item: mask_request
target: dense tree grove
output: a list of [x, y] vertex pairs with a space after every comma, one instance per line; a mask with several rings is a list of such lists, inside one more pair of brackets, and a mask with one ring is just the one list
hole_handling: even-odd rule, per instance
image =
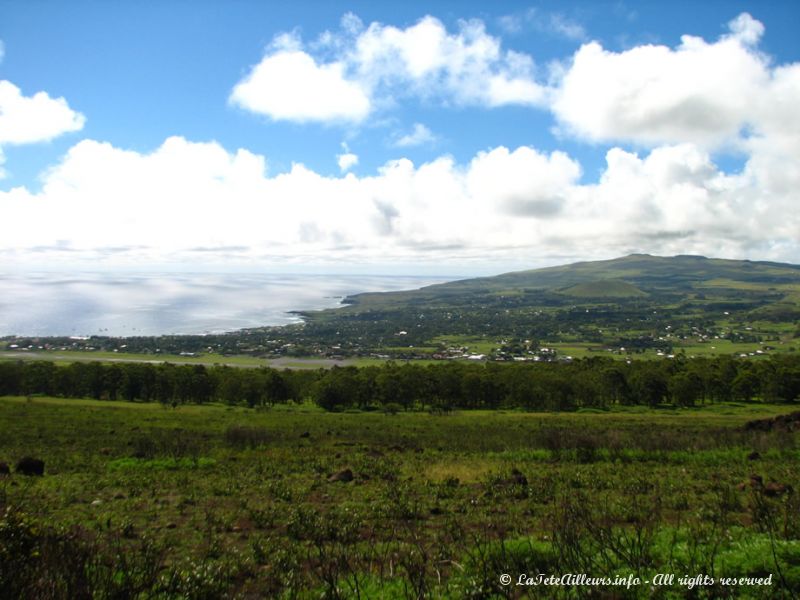
[[389, 362], [381, 366], [349, 367], [313, 371], [211, 367], [196, 365], [78, 362], [63, 367], [47, 361], [0, 362], [0, 395], [48, 395], [61, 397], [156, 402], [171, 404], [218, 402], [255, 407], [310, 400], [327, 410], [361, 409], [426, 410], [523, 408], [533, 410], [573, 410], [581, 408], [602, 408], [612, 405], [657, 405], [665, 402], [686, 407], [704, 402], [745, 401], [795, 402], [800, 396], [800, 356], [775, 356], [767, 360], [752, 361], [726, 357], [688, 359], [678, 356], [674, 360], [625, 362], [594, 358], [565, 363], [510, 364], [454, 362], [431, 364]]

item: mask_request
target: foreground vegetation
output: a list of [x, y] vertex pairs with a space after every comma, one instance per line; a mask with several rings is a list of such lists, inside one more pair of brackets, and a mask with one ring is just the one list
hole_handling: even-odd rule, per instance
[[[800, 592], [800, 463], [791, 420], [767, 420], [792, 409], [787, 405], [724, 403], [702, 408], [624, 406], [565, 414], [509, 411], [427, 412], [327, 412], [307, 403], [265, 409], [217, 405], [165, 407], [154, 404], [34, 397], [0, 398], [0, 462], [14, 463], [26, 454], [45, 461], [44, 477], [0, 476], [0, 598], [490, 598], [494, 597], [583, 598], [595, 597], [634, 598], [793, 598]], [[632, 586], [503, 586], [500, 575], [560, 575], [568, 573], [642, 580]], [[769, 579], [769, 585], [722, 584], [723, 577]], [[660, 573], [676, 575], [673, 585], [644, 584]], [[681, 577], [714, 577], [714, 585], [690, 585]]]

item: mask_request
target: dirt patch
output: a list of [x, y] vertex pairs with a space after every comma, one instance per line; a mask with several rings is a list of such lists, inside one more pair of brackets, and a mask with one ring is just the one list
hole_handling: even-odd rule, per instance
[[744, 425], [744, 429], [747, 431], [773, 432], [773, 431], [790, 432], [800, 431], [800, 411], [796, 411], [785, 415], [780, 415], [772, 418], [749, 421]]

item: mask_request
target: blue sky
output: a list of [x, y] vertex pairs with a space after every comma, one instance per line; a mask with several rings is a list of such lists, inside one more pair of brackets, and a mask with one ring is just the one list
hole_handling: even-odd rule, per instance
[[33, 265], [247, 269], [489, 273], [580, 259], [605, 258], [630, 252], [679, 253], [799, 261], [797, 211], [800, 81], [799, 6], [793, 2], [425, 2], [27, 2], [8, 0], [0, 4], [0, 170], [0, 217], [8, 230], [0, 244], [0, 261], [8, 265]]

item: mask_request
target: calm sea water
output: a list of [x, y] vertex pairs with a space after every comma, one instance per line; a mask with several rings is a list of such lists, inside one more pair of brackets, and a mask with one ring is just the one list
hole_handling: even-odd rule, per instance
[[215, 333], [265, 325], [281, 325], [301, 320], [288, 311], [322, 309], [338, 306], [344, 296], [362, 292], [414, 289], [449, 279], [436, 277], [243, 274], [134, 274], [114, 275], [94, 273], [64, 274], [16, 274], [0, 274], [0, 335], [99, 335], [120, 336]]

